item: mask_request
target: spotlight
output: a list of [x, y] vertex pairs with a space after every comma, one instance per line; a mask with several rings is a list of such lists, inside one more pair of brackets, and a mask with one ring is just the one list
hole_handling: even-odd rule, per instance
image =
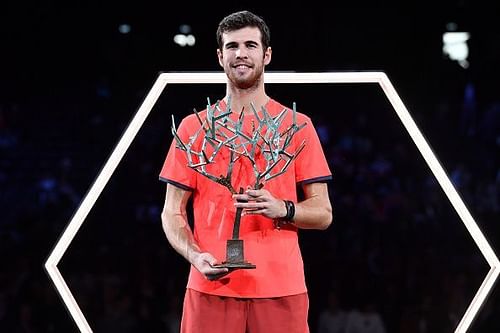
[[467, 43], [470, 38], [470, 33], [466, 32], [445, 32], [442, 37], [443, 45], [442, 50], [444, 55], [448, 56], [452, 60], [457, 61], [461, 67], [465, 68], [465, 69], [469, 67], [469, 63], [467, 59], [469, 53], [469, 49]]
[[191, 26], [187, 24], [183, 24], [179, 26], [179, 32], [181, 33], [176, 34], [173, 39], [176, 44], [182, 47], [187, 46], [194, 46], [196, 41], [196, 38], [191, 34]]
[[131, 30], [131, 26], [128, 24], [122, 24], [120, 25], [119, 25], [118, 29], [120, 33], [124, 34], [128, 34]]

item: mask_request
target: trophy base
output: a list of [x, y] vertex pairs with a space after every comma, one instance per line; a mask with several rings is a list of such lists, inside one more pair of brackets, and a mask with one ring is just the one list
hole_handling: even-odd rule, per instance
[[227, 240], [226, 260], [221, 263], [212, 266], [218, 268], [227, 268], [231, 271], [237, 269], [255, 269], [256, 265], [250, 263], [244, 260], [243, 240], [237, 239]]
[[227, 262], [221, 262], [223, 263], [213, 265], [214, 268], [227, 268], [232, 270], [239, 269], [255, 269], [256, 267], [257, 266], [248, 262], [235, 263]]

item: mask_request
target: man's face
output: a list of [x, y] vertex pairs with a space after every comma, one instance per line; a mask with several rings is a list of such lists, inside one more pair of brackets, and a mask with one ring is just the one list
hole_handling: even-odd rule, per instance
[[264, 52], [261, 40], [261, 34], [259, 29], [255, 27], [246, 27], [241, 29], [229, 32], [223, 33], [222, 37], [223, 45], [222, 49], [217, 50], [219, 61], [230, 81], [238, 88], [243, 89], [247, 89], [257, 85], [263, 74], [265, 65], [269, 64], [271, 57], [271, 48], [269, 47]]

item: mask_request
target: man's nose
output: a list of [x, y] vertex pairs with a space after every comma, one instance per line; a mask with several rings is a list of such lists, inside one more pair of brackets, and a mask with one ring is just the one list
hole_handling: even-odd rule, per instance
[[246, 51], [242, 48], [238, 48], [236, 52], [236, 56], [239, 58], [246, 58], [247, 56], [247, 55]]

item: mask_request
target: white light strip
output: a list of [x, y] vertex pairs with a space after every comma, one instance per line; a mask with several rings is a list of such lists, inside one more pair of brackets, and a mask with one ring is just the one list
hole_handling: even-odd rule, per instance
[[456, 329], [455, 332], [460, 333], [466, 332], [486, 298], [498, 277], [500, 265], [499, 261], [493, 250], [484, 236], [463, 202], [459, 195], [423, 136], [386, 75], [384, 74], [380, 82], [381, 86], [393, 107], [425, 160], [451, 203], [490, 266], [490, 270], [484, 280], [481, 286], [469, 306]]
[[[481, 307], [499, 275], [500, 264], [498, 259], [449, 179], [386, 75], [382, 72], [321, 72], [315, 73], [273, 72], [264, 74], [266, 83], [286, 84], [343, 83], [378, 83], [388, 98], [406, 129], [466, 227], [490, 266], [490, 270], [455, 331], [459, 333], [465, 333]], [[47, 271], [70, 313], [81, 332], [92, 332], [90, 327], [72, 294], [59, 271], [57, 266], [90, 211], [152, 109], [158, 98], [167, 84], [220, 84], [226, 82], [226, 75], [221, 72], [204, 72], [200, 73], [161, 73], [101, 171], [48, 258], [45, 265]]]
[[92, 332], [90, 327], [59, 271], [57, 265], [64, 254], [107, 183], [144, 122], [164, 88], [166, 83], [164, 80], [157, 80], [141, 106], [132, 120], [98, 176], [77, 210], [46, 262], [45, 266], [57, 289], [81, 332]]

